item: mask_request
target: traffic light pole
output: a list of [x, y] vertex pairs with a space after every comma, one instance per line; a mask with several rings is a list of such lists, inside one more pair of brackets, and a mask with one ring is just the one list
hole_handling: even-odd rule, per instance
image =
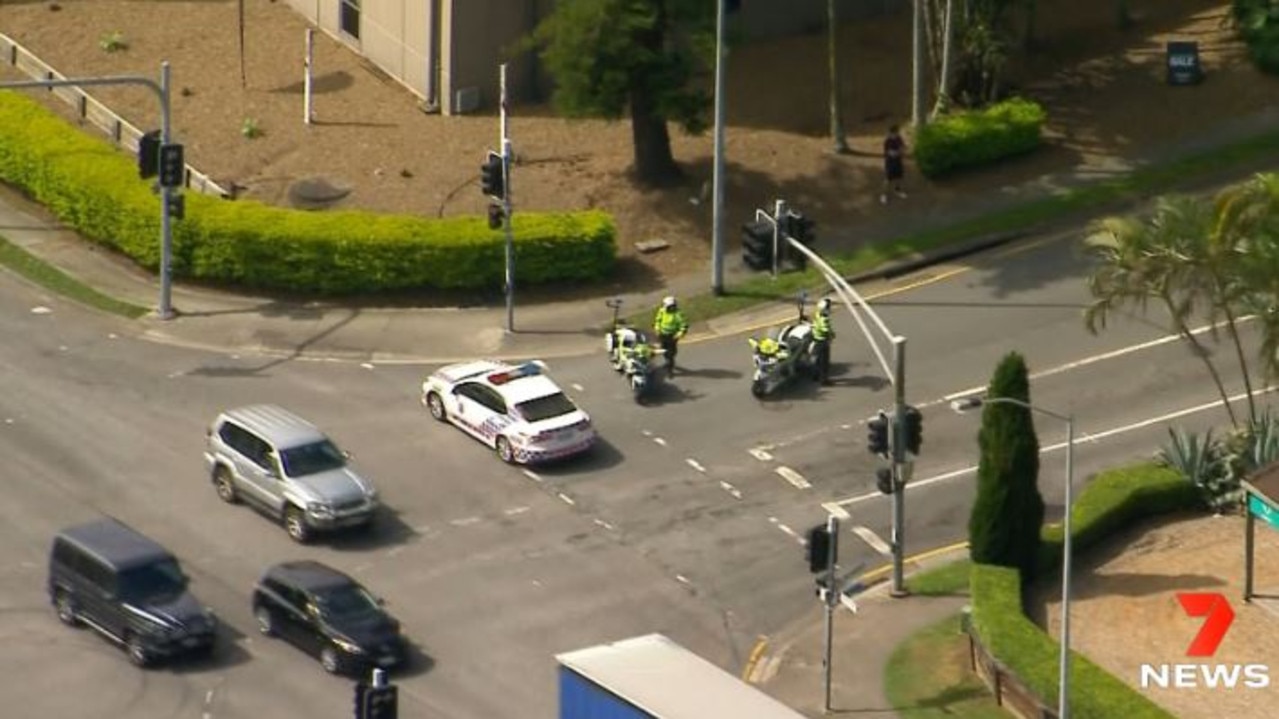
[[833, 624], [835, 607], [840, 593], [840, 588], [836, 586], [836, 563], [838, 550], [839, 520], [831, 514], [827, 519], [827, 531], [830, 538], [828, 550], [828, 562], [826, 586], [827, 590], [824, 605], [824, 657], [823, 661], [824, 675], [824, 712], [830, 713], [832, 706], [832, 676]]
[[893, 378], [894, 394], [894, 416], [892, 438], [892, 469], [893, 473], [892, 514], [892, 579], [891, 596], [899, 598], [909, 594], [904, 584], [904, 501], [906, 478], [903, 474], [907, 471], [906, 456], [906, 435], [905, 364], [906, 338], [899, 336], [892, 338], [894, 366]]
[[[142, 85], [153, 91], [160, 101], [162, 144], [169, 145], [171, 140], [170, 103], [170, 65], [165, 60], [161, 65], [160, 84], [149, 78], [138, 76], [116, 76], [6, 82], [0, 84], [2, 89], [76, 87], [119, 85]], [[164, 321], [174, 317], [171, 301], [171, 224], [170, 209], [172, 188], [161, 186], [161, 235], [160, 294], [156, 316]]]
[[785, 226], [783, 221], [787, 211], [785, 201], [780, 199], [775, 201], [773, 220], [774, 231], [772, 261], [772, 276], [775, 280], [778, 275], [782, 244], [789, 241], [785, 234]]
[[502, 158], [503, 192], [502, 203], [505, 240], [505, 271], [506, 333], [515, 332], [514, 319], [515, 261], [513, 240], [510, 174], [512, 154], [507, 122], [507, 66], [504, 62], [500, 67], [500, 143]]

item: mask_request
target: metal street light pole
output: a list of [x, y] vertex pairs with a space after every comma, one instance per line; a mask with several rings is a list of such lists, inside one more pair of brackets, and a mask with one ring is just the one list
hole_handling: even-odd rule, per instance
[[714, 118], [714, 126], [712, 224], [712, 256], [711, 289], [714, 295], [718, 296], [723, 294], [723, 265], [724, 259], [723, 236], [723, 219], [724, 189], [723, 185], [724, 165], [725, 101], [724, 79], [725, 47], [724, 37], [725, 33], [726, 0], [717, 0]]
[[1063, 525], [1063, 545], [1061, 605], [1061, 632], [1059, 662], [1059, 692], [1058, 719], [1069, 719], [1069, 675], [1071, 576], [1072, 548], [1073, 466], [1074, 426], [1073, 415], [1064, 415], [1032, 405], [1016, 398], [1004, 397], [985, 398], [970, 397], [953, 401], [951, 407], [960, 413], [987, 404], [1010, 404], [1063, 421], [1067, 429], [1065, 480], [1065, 505]]

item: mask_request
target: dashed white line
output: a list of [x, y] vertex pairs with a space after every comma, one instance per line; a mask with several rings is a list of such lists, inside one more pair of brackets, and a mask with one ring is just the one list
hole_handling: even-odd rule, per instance
[[572, 383], [571, 385], [573, 389], [579, 392], [580, 392], [584, 391], [584, 387], [581, 385], [577, 383]]
[[690, 584], [690, 581], [682, 575], [678, 574], [674, 578], [679, 582], [686, 585]]
[[472, 517], [467, 517], [450, 521], [449, 523], [455, 526], [462, 527], [483, 522], [482, 518], [477, 516], [470, 516]]
[[561, 492], [562, 493], [558, 493], [558, 497], [564, 502], [570, 505], [570, 506], [575, 505], [575, 501], [571, 497], [566, 494]]
[[790, 467], [782, 466], [776, 468], [775, 472], [798, 489], [808, 489], [812, 485], [799, 473]]
[[530, 507], [526, 506], [519, 506], [515, 507], [509, 508], [503, 511], [503, 514], [507, 516], [513, 516], [524, 513], [530, 511]]
[[719, 483], [721, 487], [737, 499], [742, 499], [742, 493], [731, 484], [721, 480]]
[[530, 479], [536, 482], [541, 482], [542, 478], [536, 473], [528, 469], [523, 469], [523, 474]]
[[777, 523], [777, 528], [788, 535], [794, 537], [798, 537], [795, 531], [788, 526], [781, 523]]
[[646, 437], [652, 437], [653, 433], [649, 430], [641, 430], [642, 435]]
[[611, 531], [615, 529], [614, 525], [613, 525], [606, 521], [595, 517], [594, 522], [595, 524], [607, 530]]
[[881, 538], [872, 530], [868, 527], [864, 526], [854, 526], [851, 531], [861, 538], [876, 551], [883, 555], [892, 555], [892, 549], [890, 545]]
[[824, 503], [822, 506], [828, 513], [842, 520], [845, 520], [851, 518], [851, 514], [837, 503]]
[[695, 459], [691, 458], [687, 458], [686, 463], [695, 470], [702, 473], [706, 473], [706, 468], [702, 465]]
[[773, 455], [766, 450], [769, 448], [763, 447], [756, 447], [749, 450], [748, 451], [752, 456], [761, 461], [766, 462], [773, 460]]
[[666, 440], [660, 437], [653, 437], [653, 441], [659, 445], [664, 447], [667, 446]]
[[364, 369], [369, 370], [375, 369], [375, 365], [371, 363], [365, 362], [360, 364], [360, 367]]

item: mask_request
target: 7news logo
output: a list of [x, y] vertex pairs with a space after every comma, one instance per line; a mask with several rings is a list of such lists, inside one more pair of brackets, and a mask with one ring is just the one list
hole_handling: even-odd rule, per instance
[[[1251, 689], [1264, 689], [1270, 686], [1269, 666], [1265, 664], [1234, 664], [1181, 663], [1177, 664], [1140, 664], [1140, 686], [1144, 689], [1155, 687], [1167, 689], [1234, 689], [1240, 686]], [[1205, 617], [1204, 622], [1187, 649], [1187, 657], [1213, 657], [1235, 618], [1235, 614], [1225, 596], [1219, 593], [1178, 593], [1176, 597], [1184, 612], [1191, 617]]]

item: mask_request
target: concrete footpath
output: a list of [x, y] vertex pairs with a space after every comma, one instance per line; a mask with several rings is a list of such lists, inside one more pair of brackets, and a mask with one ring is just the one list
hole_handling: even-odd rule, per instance
[[[602, 352], [602, 337], [610, 317], [602, 298], [526, 305], [517, 302], [514, 333], [506, 333], [504, 306], [457, 308], [384, 308], [276, 299], [177, 284], [171, 295], [178, 316], [164, 321], [151, 314], [132, 323], [138, 335], [153, 341], [220, 352], [255, 353], [283, 358], [382, 363], [429, 364], [483, 357], [519, 359], [560, 357]], [[1140, 157], [1112, 158], [1105, 168], [1081, 168], [970, 198], [948, 190], [946, 198], [918, 198], [924, 211], [873, 217], [865, 226], [833, 228], [824, 232], [819, 251], [841, 252], [866, 243], [954, 225], [1144, 165], [1166, 162], [1251, 137], [1279, 126], [1278, 108], [1198, 134], [1192, 143], [1151, 152]], [[894, 647], [913, 632], [960, 610], [964, 598], [889, 598], [881, 585], [859, 597], [860, 613], [837, 612], [834, 648], [834, 711], [871, 716], [895, 716], [883, 694], [883, 667]], [[46, 211], [12, 190], [0, 187], [0, 235], [106, 295], [144, 307], [156, 308], [160, 294], [157, 279], [60, 227]], [[815, 599], [812, 614], [755, 647], [744, 677], [810, 716], [824, 716], [822, 685], [822, 615]], [[781, 323], [794, 312], [790, 304], [780, 302], [694, 325], [688, 343]], [[925, 256], [909, 258], [859, 279], [860, 289], [874, 291], [866, 283], [1016, 239], [1009, 236], [981, 238]], [[665, 289], [622, 295], [628, 309], [655, 307], [663, 294], [687, 296], [708, 290], [708, 271], [677, 278]], [[1194, 177], [1182, 190], [1209, 188], [1277, 167], [1279, 157], [1256, 157], [1215, 177]], [[726, 282], [730, 287], [744, 275], [733, 249], [727, 263]], [[963, 557], [962, 549], [912, 562], [912, 568]], [[1056, 220], [1054, 227], [1083, 226], [1086, 216]], [[1122, 211], [1124, 207], [1108, 207], [1106, 213]], [[726, 241], [735, 249], [735, 236]]]

